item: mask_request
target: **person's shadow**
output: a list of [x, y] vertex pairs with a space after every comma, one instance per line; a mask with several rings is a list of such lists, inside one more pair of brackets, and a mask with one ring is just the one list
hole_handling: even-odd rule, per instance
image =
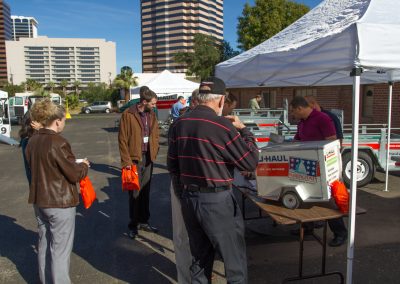
[[[16, 219], [4, 215], [0, 215], [0, 255], [3, 257], [8, 259], [13, 262], [18, 272], [27, 283], [35, 283], [36, 279], [38, 278], [37, 257], [35, 250], [37, 242], [37, 233], [26, 229], [16, 223]], [[2, 266], [1, 270], [5, 271], [8, 268]], [[5, 283], [14, 279], [4, 279]]]
[[[97, 270], [121, 281], [125, 281], [129, 283], [170, 283], [170, 279], [176, 279], [175, 264], [163, 255], [156, 244], [145, 245], [142, 241], [132, 240], [127, 237], [127, 224], [129, 219], [128, 210], [128, 193], [121, 190], [121, 177], [108, 177], [108, 186], [102, 188], [96, 191], [99, 197], [104, 192], [108, 197], [99, 202], [97, 201], [88, 209], [84, 209], [82, 205], [78, 206], [77, 211], [75, 239], [73, 252], [85, 260]], [[153, 193], [151, 199], [152, 207], [151, 211], [157, 218], [150, 218], [158, 221], [152, 223], [160, 228], [160, 232], [169, 227], [166, 223], [170, 222], [165, 215], [164, 208], [159, 212], [159, 207], [165, 207], [164, 204], [160, 204], [152, 200], [159, 193]], [[165, 189], [157, 189], [153, 184], [152, 189], [163, 191]], [[157, 182], [160, 179], [155, 178]]]
[[115, 166], [105, 164], [90, 162], [90, 169], [95, 171], [103, 173], [108, 174], [115, 176], [121, 176], [121, 169]]

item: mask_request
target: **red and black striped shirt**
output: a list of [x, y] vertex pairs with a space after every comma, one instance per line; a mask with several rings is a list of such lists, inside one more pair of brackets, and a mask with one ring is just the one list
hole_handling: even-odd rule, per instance
[[169, 145], [167, 163], [170, 174], [177, 178], [181, 184], [193, 184], [204, 187], [215, 187], [231, 185], [233, 180], [233, 170], [235, 167], [240, 171], [254, 171], [257, 165], [259, 152], [255, 144], [254, 138], [248, 129], [244, 128], [238, 132], [229, 120], [223, 117], [216, 115], [215, 111], [206, 106], [198, 105], [195, 109], [181, 117], [171, 126], [169, 133]]

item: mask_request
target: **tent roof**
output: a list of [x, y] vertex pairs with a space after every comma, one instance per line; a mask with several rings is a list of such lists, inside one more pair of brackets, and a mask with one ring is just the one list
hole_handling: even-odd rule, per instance
[[326, 0], [294, 23], [273, 37], [257, 46], [227, 61], [218, 64], [216, 68], [216, 75], [225, 81], [227, 87], [285, 86], [340, 85], [353, 83], [348, 73], [355, 67], [363, 67], [362, 83], [368, 83], [385, 82], [399, 78], [397, 72], [392, 72], [400, 67], [400, 53], [396, 52], [400, 44], [400, 18], [397, 14], [400, 9], [400, 1], [396, 0]]
[[[173, 73], [167, 70], [161, 71], [161, 73], [145, 83], [144, 85], [146, 85], [158, 95], [162, 94], [185, 93], [190, 93], [194, 90], [199, 87], [199, 84], [185, 79], [180, 76]], [[132, 92], [134, 94], [138, 94], [141, 86], [140, 86], [133, 89]]]

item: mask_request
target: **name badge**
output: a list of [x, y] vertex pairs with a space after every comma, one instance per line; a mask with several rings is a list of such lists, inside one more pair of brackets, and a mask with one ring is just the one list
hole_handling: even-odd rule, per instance
[[150, 137], [146, 136], [144, 137], [143, 138], [143, 143], [148, 143], [149, 139], [149, 138]]

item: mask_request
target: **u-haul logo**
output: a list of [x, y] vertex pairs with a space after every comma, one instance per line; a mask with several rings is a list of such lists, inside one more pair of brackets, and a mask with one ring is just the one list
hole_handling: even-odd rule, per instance
[[289, 162], [289, 161], [285, 155], [269, 155], [265, 156], [260, 156], [259, 161], [260, 163], [264, 162], [268, 163], [275, 162]]

